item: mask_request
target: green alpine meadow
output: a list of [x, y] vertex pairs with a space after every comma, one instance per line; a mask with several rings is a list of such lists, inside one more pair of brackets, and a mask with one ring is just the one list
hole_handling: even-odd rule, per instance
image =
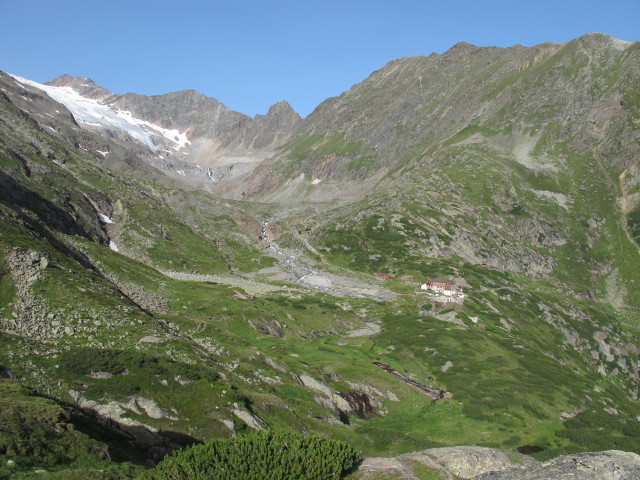
[[577, 462], [586, 465], [577, 480], [614, 463], [623, 478], [640, 478], [640, 45], [593, 33], [568, 42], [501, 48], [458, 43], [444, 53], [396, 59], [337, 97], [327, 99], [303, 119], [284, 101], [252, 119], [192, 90], [153, 96], [112, 94], [89, 79], [64, 75], [44, 85], [0, 71], [0, 479], [341, 479], [542, 479], [547, 467], [568, 476]]

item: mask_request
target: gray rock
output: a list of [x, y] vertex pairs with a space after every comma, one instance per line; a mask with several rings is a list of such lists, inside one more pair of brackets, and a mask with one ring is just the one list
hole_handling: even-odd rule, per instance
[[244, 410], [237, 407], [231, 411], [235, 415], [244, 422], [251, 428], [255, 430], [265, 430], [266, 426], [265, 422], [255, 415], [245, 410]]
[[138, 341], [138, 343], [162, 343], [163, 339], [159, 337], [151, 335], [150, 335], [142, 337]]
[[533, 466], [524, 470], [507, 470], [500, 472], [492, 472], [473, 477], [473, 480], [629, 480], [640, 479], [640, 455], [633, 453], [611, 450], [612, 451], [582, 453], [562, 456], [539, 465]]
[[422, 452], [408, 454], [404, 456], [424, 463], [425, 459], [430, 458], [445, 470], [463, 479], [470, 479], [482, 473], [507, 469], [521, 470], [539, 464], [537, 460], [522, 454], [493, 448], [468, 446], [450, 447], [431, 449]]
[[323, 394], [331, 398], [332, 393], [330, 388], [326, 385], [316, 380], [310, 376], [306, 374], [302, 374], [298, 377], [302, 384], [310, 389], [314, 390]]
[[361, 480], [373, 478], [382, 470], [393, 478], [410, 480], [415, 478], [412, 465], [416, 462], [441, 472], [441, 478], [458, 478], [472, 480], [631, 480], [640, 479], [640, 455], [619, 451], [590, 452], [562, 456], [543, 463], [532, 458], [515, 452], [485, 447], [461, 446], [430, 449], [406, 454], [393, 458], [365, 458], [354, 478]]
[[286, 373], [286, 369], [270, 358], [269, 357], [265, 357], [264, 359], [264, 363], [278, 371], [284, 373]]
[[517, 469], [521, 471], [526, 468], [538, 465], [540, 462], [524, 455], [514, 452], [485, 447], [466, 446], [429, 449], [402, 455], [394, 458], [365, 458], [358, 470], [356, 479], [364, 479], [375, 478], [380, 471], [384, 471], [390, 478], [399, 479], [415, 479], [413, 466], [416, 462], [430, 468], [441, 472], [440, 477], [444, 479], [470, 479], [484, 473], [509, 469]]
[[177, 417], [169, 415], [165, 410], [159, 407], [153, 399], [149, 399], [142, 397], [137, 396], [131, 398], [135, 405], [143, 409], [150, 418], [158, 419], [162, 418], [166, 418], [173, 421], [177, 421], [179, 419]]

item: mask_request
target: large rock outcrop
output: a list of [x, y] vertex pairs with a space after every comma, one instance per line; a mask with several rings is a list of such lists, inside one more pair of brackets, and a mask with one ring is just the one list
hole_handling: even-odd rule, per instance
[[591, 452], [560, 456], [550, 461], [542, 462], [522, 454], [488, 447], [461, 446], [429, 449], [402, 455], [394, 458], [365, 458], [354, 478], [361, 480], [376, 478], [382, 471], [391, 478], [402, 480], [414, 480], [418, 478], [416, 471], [417, 464], [430, 470], [435, 478], [450, 479], [489, 480], [629, 480], [640, 478], [640, 456], [634, 453], [618, 451]]

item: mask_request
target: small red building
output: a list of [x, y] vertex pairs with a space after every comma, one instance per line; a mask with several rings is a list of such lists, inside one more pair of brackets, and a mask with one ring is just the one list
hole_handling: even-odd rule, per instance
[[389, 280], [393, 278], [393, 275], [388, 273], [376, 273], [376, 278], [384, 280]]

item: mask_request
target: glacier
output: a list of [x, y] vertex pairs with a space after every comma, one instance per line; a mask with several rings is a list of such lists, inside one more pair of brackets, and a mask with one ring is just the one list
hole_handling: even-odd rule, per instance
[[131, 112], [115, 109], [96, 100], [84, 97], [70, 87], [44, 85], [9, 73], [13, 77], [17, 84], [23, 87], [27, 85], [37, 88], [48, 94], [51, 98], [67, 107], [77, 122], [93, 126], [107, 127], [120, 129], [132, 137], [155, 151], [161, 150], [153, 138], [159, 135], [172, 143], [174, 149], [178, 151], [191, 144], [185, 132], [180, 132], [175, 129], [166, 129], [146, 121], [133, 117]]

